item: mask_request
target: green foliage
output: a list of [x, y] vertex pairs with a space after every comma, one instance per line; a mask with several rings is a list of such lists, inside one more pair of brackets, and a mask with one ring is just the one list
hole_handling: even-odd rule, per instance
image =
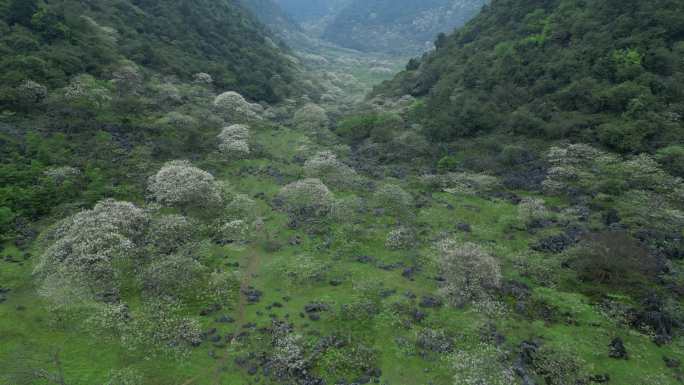
[[[550, 139], [575, 138], [596, 142], [624, 153], [648, 151], [664, 146], [682, 135], [684, 127], [680, 118], [684, 97], [680, 84], [684, 74], [681, 45], [684, 3], [673, 0], [616, 4], [610, 0], [581, 3], [562, 0], [548, 1], [543, 4], [518, 0], [494, 1], [466, 26], [440, 42], [440, 49], [424, 56], [420, 63], [414, 62], [393, 80], [377, 88], [375, 94], [425, 96], [425, 107], [417, 110], [414, 119], [423, 124], [427, 135], [434, 141], [450, 141], [460, 137], [505, 130], [516, 134]], [[674, 16], [664, 16], [663, 9], [671, 10]], [[653, 35], [654, 28], [663, 32]]]
[[355, 115], [348, 117], [341, 121], [337, 127], [335, 132], [342, 137], [352, 142], [358, 142], [370, 138], [377, 142], [389, 142], [403, 128], [404, 123], [401, 117], [395, 114], [389, 113], [378, 113], [374, 114]]
[[656, 154], [656, 158], [663, 168], [673, 175], [684, 177], [684, 146], [680, 145], [673, 145], [660, 149]]

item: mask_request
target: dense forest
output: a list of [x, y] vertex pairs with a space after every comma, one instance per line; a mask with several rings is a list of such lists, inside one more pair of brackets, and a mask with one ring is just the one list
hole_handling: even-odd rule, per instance
[[448, 0], [402, 1], [309, 0], [0, 0], [0, 385], [365, 385], [677, 385], [684, 379], [684, 0]]
[[684, 91], [681, 86], [684, 73], [682, 43], [684, 36], [682, 3], [678, 1], [626, 2], [604, 1], [581, 2], [571, 1], [526, 2], [495, 1], [474, 21], [453, 35], [438, 37], [436, 51], [409, 63], [406, 71], [386, 88], [398, 95], [426, 96], [425, 106], [417, 112], [433, 140], [445, 140], [497, 131], [532, 137], [542, 136], [551, 140], [564, 138], [599, 144], [621, 153], [651, 152], [681, 142]]

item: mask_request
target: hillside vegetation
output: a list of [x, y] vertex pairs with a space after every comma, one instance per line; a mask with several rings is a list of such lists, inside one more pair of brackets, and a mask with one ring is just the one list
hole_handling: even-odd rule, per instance
[[681, 11], [682, 1], [655, 0], [648, 6], [637, 1], [496, 0], [462, 29], [436, 38], [436, 50], [409, 62], [405, 71], [379, 86], [396, 69], [391, 58], [329, 46], [294, 52], [277, 42], [282, 14], [271, 0], [239, 5], [237, 0], [180, 0], [60, 1], [0, 0], [0, 60], [11, 69], [2, 72], [0, 112], [0, 385], [362, 385], [678, 385], [684, 380], [684, 155], [681, 131]]
[[322, 36], [323, 38], [346, 47], [368, 52], [383, 52], [397, 54], [415, 54], [431, 49], [434, 38], [439, 33], [450, 32], [464, 24], [479, 12], [485, 1], [479, 0], [355, 0], [348, 5], [337, 14], [332, 22], [328, 24]]
[[683, 131], [684, 91], [682, 87], [684, 55], [683, 1], [661, 0], [653, 2], [627, 1], [549, 1], [545, 2], [500, 0], [494, 2], [477, 18], [455, 34], [437, 39], [437, 50], [421, 59], [411, 61], [405, 72], [376, 92], [425, 96], [424, 105], [416, 111], [416, 118], [425, 124], [428, 135], [434, 140], [452, 140], [459, 137], [479, 135], [496, 131], [531, 137], [578, 140], [599, 144], [623, 153], [651, 151], [681, 142]]

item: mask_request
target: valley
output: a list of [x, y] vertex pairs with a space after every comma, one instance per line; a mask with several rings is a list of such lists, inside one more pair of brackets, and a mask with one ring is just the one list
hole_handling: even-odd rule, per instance
[[[111, 2], [0, 0], [0, 262], [0, 385], [211, 385], [226, 384], [349, 385], [378, 383], [388, 385], [675, 385], [684, 382], [684, 297], [684, 82], [684, 2], [676, 0], [652, 2], [494, 0], [479, 11], [483, 1], [409, 1], [393, 7], [384, 1], [323, 0], [197, 1], [118, 0]], [[417, 16], [449, 14], [467, 8], [434, 31], [416, 26]], [[400, 13], [360, 19], [387, 9]]]

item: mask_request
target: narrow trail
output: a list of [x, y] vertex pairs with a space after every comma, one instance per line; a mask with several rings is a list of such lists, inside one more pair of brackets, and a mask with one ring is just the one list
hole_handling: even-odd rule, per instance
[[[246, 323], [246, 311], [248, 303], [247, 295], [245, 293], [251, 285], [253, 276], [259, 271], [261, 260], [260, 254], [254, 249], [248, 256], [247, 266], [240, 284], [238, 305], [235, 311], [235, 333], [232, 340], [230, 341], [230, 345], [234, 345], [238, 343], [237, 337], [241, 329]], [[220, 385], [221, 372], [223, 368], [227, 363], [230, 355], [226, 354], [219, 359], [211, 370], [213, 371], [213, 384]], [[208, 373], [203, 374], [200, 374], [182, 383], [181, 385], [191, 385]]]

